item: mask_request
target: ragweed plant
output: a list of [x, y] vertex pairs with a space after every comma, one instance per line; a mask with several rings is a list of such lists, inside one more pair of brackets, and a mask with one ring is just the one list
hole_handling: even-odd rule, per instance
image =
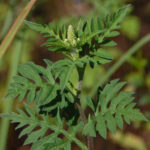
[[[50, 25], [43, 25], [25, 21], [26, 24], [32, 29], [38, 31], [44, 35], [47, 39], [46, 43], [42, 44], [45, 46], [51, 51], [60, 52], [66, 57], [63, 59], [52, 63], [50, 60], [44, 59], [46, 66], [45, 68], [41, 66], [37, 65], [32, 62], [28, 62], [18, 67], [18, 75], [14, 76], [14, 80], [10, 86], [7, 96], [14, 98], [18, 98], [18, 101], [23, 101], [26, 97], [27, 103], [24, 103], [25, 111], [18, 109], [17, 113], [12, 112], [11, 114], [3, 114], [2, 116], [6, 117], [14, 123], [18, 123], [16, 129], [22, 128], [19, 138], [27, 134], [27, 138], [23, 144], [32, 144], [31, 150], [54, 150], [58, 149], [71, 150], [72, 143], [76, 144], [83, 150], [94, 150], [92, 140], [98, 133], [101, 137], [106, 139], [108, 130], [114, 134], [118, 128], [122, 129], [125, 121], [128, 125], [132, 121], [142, 120], [146, 121], [147, 120], [140, 111], [139, 109], [135, 108], [136, 103], [134, 101], [133, 92], [119, 91], [125, 86], [126, 82], [121, 82], [117, 79], [111, 81], [103, 87], [97, 88], [97, 98], [90, 97], [86, 97], [87, 107], [92, 110], [86, 114], [81, 105], [82, 82], [84, 77], [89, 74], [84, 74], [86, 66], [89, 65], [92, 69], [97, 65], [102, 65], [111, 62], [113, 58], [105, 47], [111, 47], [117, 45], [111, 38], [119, 35], [118, 29], [120, 28], [120, 24], [127, 13], [128, 7], [125, 7], [120, 9], [112, 15], [108, 15], [103, 19], [97, 17], [87, 20], [82, 18], [75, 26], [71, 25], [67, 26], [63, 25], [61, 27]], [[70, 79], [73, 71], [76, 69], [78, 73], [78, 88], [74, 87]], [[77, 134], [87, 138], [87, 143], [77, 138]], [[30, 103], [34, 104], [35, 107], [31, 107]], [[49, 134], [46, 132], [50, 130]]]

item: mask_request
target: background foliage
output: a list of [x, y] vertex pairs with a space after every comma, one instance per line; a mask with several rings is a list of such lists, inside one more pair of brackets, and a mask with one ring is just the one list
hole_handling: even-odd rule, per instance
[[[139, 38], [143, 36], [150, 31], [149, 25], [150, 25], [149, 19], [150, 15], [149, 9], [150, 5], [149, 1], [144, 0], [142, 1], [134, 0], [130, 1], [124, 0], [118, 0], [114, 1], [110, 0], [102, 0], [70, 1], [64, 0], [62, 6], [62, 1], [56, 0], [44, 0], [42, 1], [38, 1], [34, 8], [28, 17], [28, 20], [33, 20], [34, 22], [45, 23], [49, 22], [54, 21], [58, 24], [73, 22], [77, 18], [75, 17], [80, 15], [89, 16], [93, 15], [99, 16], [99, 14], [106, 14], [109, 10], [109, 14], [126, 3], [130, 3], [134, 5], [132, 5], [131, 13], [122, 24], [121, 35], [117, 38], [113, 39], [119, 44], [119, 48], [114, 48], [110, 50], [115, 60], [122, 56], [124, 52], [136, 42]], [[17, 47], [21, 47], [21, 54], [17, 57], [19, 57], [19, 62], [23, 63], [29, 60], [33, 60], [37, 64], [42, 64], [44, 67], [45, 65], [42, 60], [44, 58], [50, 59], [54, 61], [62, 57], [61, 55], [57, 55], [51, 52], [47, 52], [46, 48], [40, 47], [45, 39], [35, 32], [31, 30], [25, 26], [22, 27], [18, 33], [16, 38], [9, 50], [6, 54], [4, 58], [0, 63], [0, 96], [2, 100], [6, 92], [7, 88], [7, 80], [9, 76], [10, 69], [12, 68], [10, 60], [14, 61], [16, 56], [12, 60], [12, 55]], [[126, 89], [129, 89], [135, 92], [136, 101], [143, 111], [149, 119], [150, 83], [150, 74], [149, 70], [150, 62], [149, 44], [144, 47], [128, 60], [111, 78], [121, 78], [121, 80], [125, 80], [129, 83]], [[99, 144], [102, 149], [116, 150], [114, 149], [124, 149], [147, 150], [150, 148], [149, 137], [150, 124], [137, 122], [131, 126], [125, 126], [123, 132], [118, 131], [116, 135], [110, 135], [108, 140], [106, 142], [102, 139], [98, 137], [95, 143], [98, 148]], [[20, 11], [20, 8], [23, 8], [27, 1], [11, 0], [6, 1], [0, 1], [0, 41], [2, 39], [8, 30], [13, 21], [17, 16]], [[85, 77], [84, 84], [84, 90], [83, 95], [87, 95], [91, 90], [99, 78], [99, 77], [104, 75], [110, 65], [105, 65], [105, 67], [96, 67], [94, 70], [94, 74], [89, 66], [86, 71], [89, 75]], [[7, 149], [15, 149], [24, 149], [21, 146], [24, 138], [20, 140], [17, 139], [17, 135], [14, 131], [15, 126], [12, 124], [9, 134], [8, 144]], [[18, 107], [22, 108], [22, 105], [15, 103], [13, 107], [14, 108]], [[71, 75], [75, 78], [72, 82], [76, 83], [76, 72]], [[1, 113], [3, 110], [3, 101], [1, 101], [1, 109]], [[29, 149], [29, 147], [23, 147], [25, 149]], [[12, 143], [16, 143], [15, 145]]]

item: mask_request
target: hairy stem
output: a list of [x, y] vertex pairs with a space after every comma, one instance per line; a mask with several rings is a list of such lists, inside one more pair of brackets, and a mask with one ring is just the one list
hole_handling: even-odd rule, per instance
[[[82, 108], [80, 102], [80, 96], [82, 88], [83, 78], [85, 70], [85, 67], [87, 66], [82, 67], [84, 68], [79, 68], [77, 69], [78, 71], [79, 80], [78, 84], [78, 88], [77, 97], [79, 101], [79, 103], [76, 103], [76, 105], [79, 111], [82, 122], [85, 124], [87, 119], [86, 120], [86, 116], [83, 109]], [[88, 150], [94, 150], [93, 138], [88, 135], [87, 136], [87, 140]]]
[[82, 68], [77, 68], [78, 72], [79, 79], [78, 84], [78, 90], [77, 95], [78, 103], [76, 103], [78, 109], [80, 114], [81, 119], [85, 125], [86, 121], [86, 117], [82, 108], [81, 107], [80, 100], [80, 96], [82, 88], [83, 78], [85, 70], [85, 66]]
[[91, 97], [94, 95], [98, 87], [104, 84], [112, 75], [114, 73], [118, 70], [123, 63], [129, 59], [129, 57], [130, 57], [136, 52], [139, 50], [140, 50], [140, 48], [148, 42], [150, 42], [150, 34], [149, 34], [144, 37], [134, 45], [118, 60], [107, 72], [97, 83], [92, 90], [90, 94]]

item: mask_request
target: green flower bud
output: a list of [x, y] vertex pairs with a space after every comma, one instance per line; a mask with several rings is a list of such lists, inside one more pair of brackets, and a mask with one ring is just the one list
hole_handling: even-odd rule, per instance
[[72, 25], [69, 25], [67, 35], [68, 41], [69, 41], [71, 45], [75, 45], [76, 41], [75, 43], [76, 39], [76, 38], [73, 27]]

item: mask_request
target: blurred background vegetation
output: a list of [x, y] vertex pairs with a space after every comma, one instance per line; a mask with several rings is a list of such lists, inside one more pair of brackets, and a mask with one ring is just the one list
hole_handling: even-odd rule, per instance
[[[120, 7], [131, 3], [131, 8], [129, 14], [122, 24], [121, 35], [114, 39], [118, 44], [118, 46], [110, 49], [108, 49], [114, 57], [113, 63], [103, 66], [99, 66], [92, 70], [88, 67], [86, 69], [88, 76], [85, 76], [84, 85], [83, 89], [84, 89], [83, 95], [90, 93], [92, 88], [94, 87], [98, 80], [100, 80], [114, 63], [131, 47], [140, 39], [150, 32], [150, 0], [40, 0], [35, 3], [33, 8], [26, 19], [32, 21], [43, 24], [52, 23], [55, 25], [60, 24], [72, 24], [81, 16], [85, 17], [96, 16], [103, 16], [112, 13]], [[60, 54], [47, 51], [46, 47], [41, 47], [41, 44], [46, 40], [40, 34], [31, 30], [23, 24], [17, 33], [6, 53], [2, 59], [0, 59], [0, 113], [14, 110], [18, 107], [22, 107], [22, 105], [16, 101], [9, 100], [6, 104], [5, 95], [13, 74], [15, 74], [18, 63], [23, 63], [29, 61], [33, 61], [37, 64], [44, 65], [43, 59], [49, 59], [55, 61], [63, 57]], [[111, 77], [111, 79], [120, 78], [120, 80], [124, 80], [128, 83], [125, 90], [135, 91], [136, 103], [141, 109], [148, 119], [150, 119], [150, 41], [140, 49], [121, 66]], [[109, 134], [109, 138], [107, 140], [103, 140], [100, 136], [95, 139], [95, 150], [146, 150], [150, 150], [150, 123], [137, 122], [130, 125], [131, 126], [126, 125], [123, 131], [118, 130], [115, 135]], [[20, 12], [28, 2], [28, 0], [0, 0], [0, 42], [1, 42]], [[2, 125], [2, 120], [0, 120], [0, 143], [6, 145], [6, 149], [1, 149], [1, 144], [0, 146], [0, 150], [29, 150], [31, 146], [22, 146], [25, 137], [21, 139], [17, 138], [19, 131], [15, 131], [15, 125], [8, 126], [8, 129]], [[74, 83], [76, 82], [76, 73], [74, 72], [72, 76]], [[3, 134], [7, 131], [7, 134]], [[8, 133], [8, 139], [6, 138]], [[74, 149], [77, 149], [75, 145]]]

